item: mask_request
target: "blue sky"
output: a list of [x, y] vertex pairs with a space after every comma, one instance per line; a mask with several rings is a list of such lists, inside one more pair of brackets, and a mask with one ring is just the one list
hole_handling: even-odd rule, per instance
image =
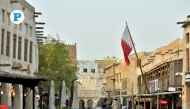
[[179, 28], [182, 26], [175, 24], [179, 21], [184, 21], [190, 13], [190, 0], [26, 0], [35, 7], [36, 12], [42, 12], [42, 15], [37, 18], [37, 21], [47, 23], [44, 26], [44, 35], [47, 36], [48, 34], [55, 35], [58, 33], [62, 40], [66, 42], [71, 44], [77, 42], [77, 60], [90, 60], [101, 59], [108, 56], [114, 56], [120, 59], [123, 59], [123, 52], [121, 46], [121, 39], [123, 32], [125, 28], [125, 21], [127, 21], [130, 31], [134, 41], [137, 52], [144, 51], [153, 51], [160, 47], [168, 44], [174, 40], [183, 37], [183, 28]]

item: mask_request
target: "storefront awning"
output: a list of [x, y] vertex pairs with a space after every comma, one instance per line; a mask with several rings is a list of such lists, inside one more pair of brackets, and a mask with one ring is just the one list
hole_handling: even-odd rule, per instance
[[21, 84], [25, 86], [25, 87], [29, 87], [34, 88], [32, 87], [38, 86], [38, 82], [41, 81], [47, 81], [48, 79], [47, 77], [41, 76], [33, 76], [35, 77], [24, 75], [13, 74], [5, 73], [0, 73], [0, 82], [8, 83], [17, 84]]

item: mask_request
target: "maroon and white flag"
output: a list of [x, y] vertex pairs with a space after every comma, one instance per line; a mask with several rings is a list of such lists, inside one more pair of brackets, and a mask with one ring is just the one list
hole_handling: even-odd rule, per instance
[[130, 65], [130, 61], [128, 57], [131, 52], [133, 48], [131, 39], [130, 38], [130, 34], [128, 28], [129, 27], [126, 27], [122, 36], [122, 38], [121, 43], [124, 55], [124, 58], [127, 65], [128, 67]]

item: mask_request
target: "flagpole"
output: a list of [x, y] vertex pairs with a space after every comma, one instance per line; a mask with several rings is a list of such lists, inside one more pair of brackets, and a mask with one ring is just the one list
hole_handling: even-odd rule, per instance
[[142, 69], [140, 61], [139, 63], [139, 58], [138, 58], [136, 50], [131, 36], [130, 31], [128, 27], [127, 23], [126, 21], [126, 26], [129, 32], [129, 35], [134, 49], [137, 60], [137, 62], [140, 67], [141, 72], [143, 80], [145, 85], [145, 89], [146, 89], [148, 93], [150, 93], [146, 83], [146, 79], [144, 79], [144, 75]]

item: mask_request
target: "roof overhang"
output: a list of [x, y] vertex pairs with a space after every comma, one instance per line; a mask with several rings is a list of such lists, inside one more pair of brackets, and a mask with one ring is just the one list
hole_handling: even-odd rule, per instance
[[23, 86], [32, 88], [36, 86], [38, 86], [39, 81], [47, 81], [48, 79], [47, 77], [41, 76], [33, 76], [35, 77], [24, 75], [13, 74], [5, 73], [0, 73], [0, 82], [8, 83], [17, 84], [22, 84]]

